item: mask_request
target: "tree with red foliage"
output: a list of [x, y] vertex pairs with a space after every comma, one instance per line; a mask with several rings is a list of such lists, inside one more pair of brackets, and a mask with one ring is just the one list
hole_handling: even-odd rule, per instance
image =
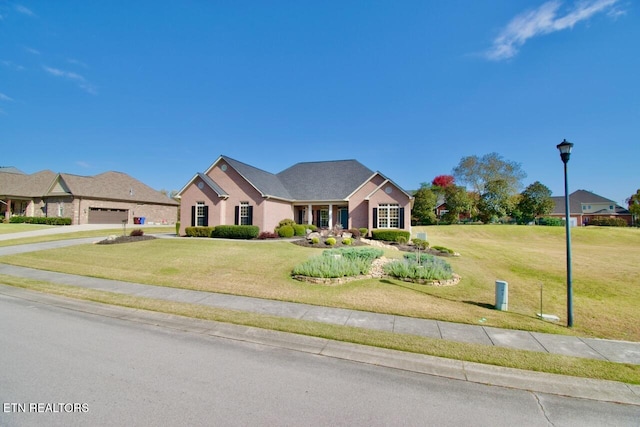
[[449, 175], [439, 175], [434, 178], [432, 182], [432, 185], [444, 189], [452, 185], [453, 185], [455, 180], [453, 176]]

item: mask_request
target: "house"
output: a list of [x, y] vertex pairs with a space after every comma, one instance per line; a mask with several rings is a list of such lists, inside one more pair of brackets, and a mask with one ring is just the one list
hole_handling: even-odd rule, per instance
[[[628, 210], [618, 205], [613, 201], [588, 191], [584, 190], [577, 190], [569, 195], [569, 207], [571, 222], [578, 226], [584, 226], [589, 225], [590, 220], [595, 217], [602, 218], [621, 218], [625, 220], [629, 226], [632, 224], [632, 215]], [[566, 218], [565, 200], [565, 196], [555, 196], [551, 198], [555, 204], [553, 211], [548, 216]]]
[[176, 222], [178, 203], [126, 174], [112, 171], [93, 176], [84, 176], [62, 173], [57, 173], [47, 170], [28, 175], [15, 168], [0, 168], [0, 215], [7, 220], [13, 215], [40, 217], [70, 217], [73, 224], [116, 224], [141, 222], [144, 217], [147, 223], [171, 224]]
[[181, 200], [181, 234], [185, 234], [185, 226], [256, 225], [262, 231], [273, 231], [282, 219], [291, 219], [300, 224], [313, 224], [320, 228], [332, 228], [338, 225], [344, 229], [355, 228], [381, 228], [410, 229], [411, 206], [413, 198], [403, 189], [379, 172], [374, 172], [355, 160], [326, 161], [298, 163], [276, 174], [271, 173], [222, 155], [204, 173], [198, 173], [177, 193]]

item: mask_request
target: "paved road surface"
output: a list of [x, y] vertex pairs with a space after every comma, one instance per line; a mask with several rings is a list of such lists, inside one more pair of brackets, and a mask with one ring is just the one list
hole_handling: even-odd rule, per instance
[[[66, 425], [288, 425], [375, 426], [379, 425], [572, 426], [639, 425], [640, 407], [570, 398], [477, 384], [342, 360], [268, 346], [184, 332], [59, 308], [2, 295], [0, 299], [0, 367], [0, 399], [3, 404], [0, 425]], [[10, 413], [13, 403], [42, 403], [70, 403], [84, 404], [79, 413]]]

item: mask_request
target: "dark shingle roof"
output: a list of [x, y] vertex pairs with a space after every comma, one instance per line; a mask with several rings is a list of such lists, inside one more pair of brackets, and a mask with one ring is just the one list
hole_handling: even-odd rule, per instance
[[229, 164], [260, 192], [264, 196], [270, 196], [289, 200], [292, 199], [291, 195], [277, 176], [273, 174], [225, 156], [220, 157]]
[[208, 176], [206, 174], [198, 172], [197, 176], [204, 182], [214, 191], [215, 191], [217, 195], [221, 197], [228, 196], [228, 194], [214, 181]]
[[374, 172], [355, 160], [342, 160], [338, 161], [306, 162], [296, 164], [276, 175], [289, 191], [293, 199], [298, 200], [344, 200], [360, 186], [373, 176]]
[[[614, 201], [585, 190], [577, 190], [569, 195], [569, 209], [572, 214], [582, 214], [582, 204], [587, 204], [606, 203], [615, 205], [615, 212], [619, 214], [628, 212], [627, 210], [617, 205]], [[552, 213], [557, 214], [565, 214], [565, 200], [564, 196], [555, 196], [551, 198], [554, 201], [555, 205]]]

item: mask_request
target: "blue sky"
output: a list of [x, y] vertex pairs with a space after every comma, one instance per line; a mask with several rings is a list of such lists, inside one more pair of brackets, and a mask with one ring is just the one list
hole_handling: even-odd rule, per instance
[[29, 174], [44, 169], [88, 176], [114, 169], [129, 174], [156, 189], [179, 190], [197, 171], [204, 171], [221, 153], [274, 173], [302, 161], [355, 159], [411, 190], [441, 174], [450, 174], [462, 157], [497, 152], [506, 159], [520, 163], [527, 175], [524, 186], [539, 180], [557, 195], [564, 195], [563, 168], [556, 146], [565, 138], [575, 144], [569, 167], [569, 190], [586, 189], [621, 203], [640, 187], [640, 4], [632, 0], [536, 1], [531, 0], [367, 1], [107, 1], [0, 1], [0, 165], [17, 167]]

